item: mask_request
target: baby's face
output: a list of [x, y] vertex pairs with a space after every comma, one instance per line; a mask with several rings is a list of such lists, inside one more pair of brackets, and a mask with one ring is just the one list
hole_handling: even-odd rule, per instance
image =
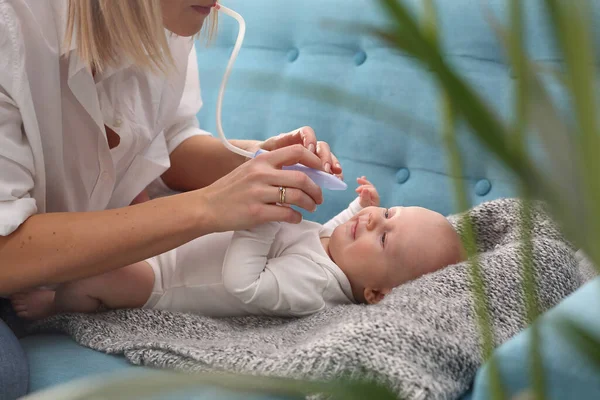
[[448, 221], [439, 213], [421, 207], [394, 207], [389, 209], [376, 207], [369, 207], [362, 210], [350, 220], [334, 230], [329, 243], [329, 251], [334, 261], [347, 275], [353, 287], [362, 290], [369, 288], [387, 292], [397, 286], [445, 266], [459, 261], [461, 257], [460, 239]]

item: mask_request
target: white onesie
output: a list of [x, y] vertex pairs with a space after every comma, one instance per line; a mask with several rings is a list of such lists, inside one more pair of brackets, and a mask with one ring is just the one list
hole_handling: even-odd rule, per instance
[[199, 238], [173, 250], [147, 260], [153, 269], [155, 276], [153, 292], [144, 308], [196, 313], [216, 317], [252, 315], [304, 316], [317, 312], [327, 307], [355, 302], [348, 279], [342, 271], [330, 258], [322, 246], [320, 238], [331, 236], [334, 228], [346, 222], [361, 209], [358, 198], [346, 209], [324, 225], [304, 220], [301, 224], [268, 223], [250, 230], [210, 234]]

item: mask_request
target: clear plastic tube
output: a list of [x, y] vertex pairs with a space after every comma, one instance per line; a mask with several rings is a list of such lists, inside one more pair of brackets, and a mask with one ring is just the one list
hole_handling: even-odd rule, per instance
[[217, 131], [224, 145], [231, 151], [248, 158], [254, 158], [255, 154], [251, 152], [241, 149], [231, 144], [227, 139], [223, 131], [222, 122], [222, 109], [223, 97], [229, 77], [240, 50], [245, 36], [246, 28], [245, 22], [242, 16], [236, 12], [218, 3], [215, 6], [216, 9], [236, 19], [239, 24], [239, 30], [235, 45], [229, 61], [221, 84], [216, 107], [216, 121]]

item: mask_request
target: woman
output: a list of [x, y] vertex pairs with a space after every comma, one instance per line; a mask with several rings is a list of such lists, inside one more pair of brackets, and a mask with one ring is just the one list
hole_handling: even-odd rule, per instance
[[[213, 10], [214, 0], [0, 0], [0, 266], [0, 292], [3, 296], [45, 285], [53, 285], [102, 273], [161, 254], [208, 233], [249, 228], [268, 221], [299, 222], [302, 216], [292, 208], [274, 205], [281, 200], [279, 187], [287, 187], [285, 202], [312, 211], [323, 201], [320, 189], [302, 173], [280, 170], [283, 165], [299, 163], [340, 175], [342, 170], [326, 143], [316, 141], [314, 132], [308, 127], [261, 142], [239, 141], [235, 144], [248, 150], [265, 149], [271, 152], [249, 161], [226, 150], [219, 141], [200, 130], [195, 116], [201, 106], [196, 56], [191, 37], [199, 32]], [[12, 365], [26, 367], [12, 336], [0, 325], [0, 360], [13, 356]], [[148, 193], [182, 192], [150, 201]], [[25, 384], [10, 392], [0, 394], [0, 398], [14, 398]], [[0, 384], [13, 375], [4, 368], [0, 372]]]

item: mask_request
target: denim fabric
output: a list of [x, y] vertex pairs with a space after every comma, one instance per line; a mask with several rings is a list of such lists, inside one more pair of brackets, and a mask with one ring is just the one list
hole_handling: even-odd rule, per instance
[[26, 394], [29, 382], [29, 369], [26, 356], [18, 340], [14, 334], [4, 321], [0, 320], [0, 400], [10, 400], [15, 399]]

